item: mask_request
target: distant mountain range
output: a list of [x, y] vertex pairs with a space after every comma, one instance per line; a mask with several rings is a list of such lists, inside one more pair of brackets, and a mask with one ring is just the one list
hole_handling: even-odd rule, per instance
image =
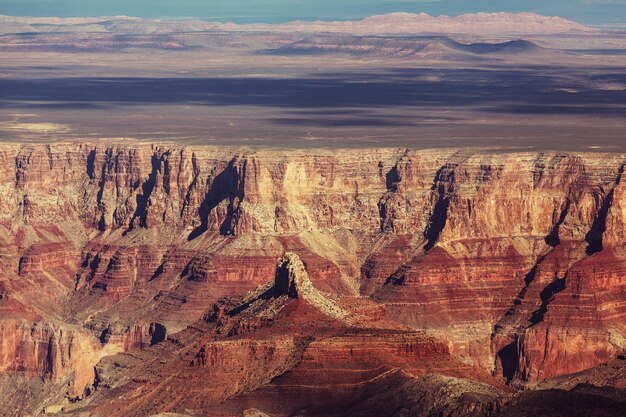
[[567, 19], [528, 13], [489, 13], [468, 14], [455, 17], [443, 16], [434, 17], [426, 14], [394, 13], [383, 15], [378, 15], [355, 21], [297, 21], [281, 24], [248, 24], [220, 23], [201, 20], [167, 20], [145, 19], [123, 16], [88, 18], [24, 17], [0, 16], [0, 33], [6, 34], [13, 33], [82, 32], [104, 32], [120, 34], [158, 34], [188, 32], [223, 31], [303, 32], [315, 33], [320, 32], [347, 33], [361, 35], [388, 34], [516, 34], [552, 34], [572, 32], [589, 32], [595, 30]]
[[359, 56], [389, 57], [411, 59], [415, 58], [440, 60], [463, 61], [478, 59], [480, 55], [525, 55], [547, 53], [544, 49], [532, 42], [520, 39], [494, 43], [477, 42], [467, 44], [458, 42], [446, 36], [387, 37], [383, 36], [356, 36], [344, 34], [316, 34], [308, 35], [303, 39], [266, 52], [281, 55], [308, 55], [341, 53]]
[[359, 21], [309, 22], [300, 21], [277, 25], [256, 24], [248, 25], [222, 24], [220, 28], [232, 30], [236, 29], [257, 30], [318, 32], [336, 32], [358, 34], [403, 34], [426, 33], [466, 33], [489, 34], [512, 33], [528, 34], [532, 33], [541, 34], [586, 31], [594, 30], [581, 24], [557, 17], [550, 17], [529, 13], [512, 14], [508, 13], [495, 13], [491, 14], [483, 13], [462, 15], [455, 17], [441, 16], [435, 17], [427, 14], [394, 13], [390, 14], [373, 16]]

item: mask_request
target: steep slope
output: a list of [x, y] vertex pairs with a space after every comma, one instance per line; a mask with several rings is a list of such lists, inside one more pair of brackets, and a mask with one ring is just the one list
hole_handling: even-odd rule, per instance
[[499, 416], [506, 417], [537, 415], [549, 417], [566, 415], [571, 416], [587, 416], [591, 415], [606, 416], [623, 416], [626, 405], [626, 355], [620, 355], [619, 357], [607, 363], [576, 374], [551, 379], [540, 384], [537, 390], [527, 391], [510, 401]]
[[[195, 343], [221, 341], [209, 349], [222, 372], [237, 373], [236, 366], [247, 358], [257, 362], [230, 385], [204, 392], [202, 381], [208, 371], [195, 368], [199, 393], [211, 404], [261, 389], [274, 390], [271, 379], [299, 399], [327, 395], [318, 385], [303, 389], [301, 381], [322, 362], [342, 376], [346, 368], [341, 353], [351, 349], [361, 374], [390, 386], [405, 380], [404, 371], [419, 379], [432, 371], [460, 379], [468, 377], [495, 384], [487, 375], [512, 385], [531, 387], [545, 379], [590, 368], [614, 358], [626, 347], [624, 270], [626, 266], [623, 170], [626, 158], [618, 154], [489, 153], [467, 150], [427, 150], [396, 149], [280, 151], [136, 144], [118, 145], [76, 143], [45, 145], [0, 144], [0, 329], [2, 337], [0, 368], [7, 383], [0, 384], [0, 399], [19, 415], [86, 396], [105, 379], [112, 390], [127, 382], [104, 357], [123, 351], [132, 353], [114, 358], [122, 368], [138, 370], [130, 380], [138, 392], [155, 392], [165, 374], [184, 381], [188, 365], [201, 348]], [[207, 312], [217, 302], [218, 310], [231, 311], [249, 290], [248, 301], [263, 294], [275, 276], [276, 261], [289, 251], [298, 254], [302, 267], [288, 256], [283, 263], [286, 289], [295, 271], [307, 270], [303, 300], [275, 297], [254, 301], [229, 318], [226, 335], [217, 330], [220, 320], [206, 322]], [[177, 396], [171, 402], [154, 404], [155, 414], [185, 402]], [[407, 343], [426, 355], [423, 361], [412, 358]], [[292, 327], [314, 322], [297, 338]], [[376, 379], [383, 364], [390, 379]], [[406, 386], [409, 391], [423, 385], [411, 379]], [[364, 387], [362, 401], [374, 394]], [[229, 403], [237, 413], [241, 401]], [[328, 382], [325, 389], [342, 391]], [[136, 367], [140, 357], [147, 367]]]
[[[491, 378], [450, 356], [445, 345], [423, 334], [390, 322], [382, 315], [374, 316], [371, 304], [365, 300], [341, 300], [322, 293], [313, 286], [299, 257], [293, 253], [288, 253], [278, 261], [274, 280], [237, 299], [225, 299], [215, 304], [203, 318], [178, 334], [150, 348], [107, 358], [98, 367], [97, 388], [93, 395], [64, 409], [69, 414], [85, 412], [113, 416], [144, 416], [164, 410], [202, 415], [242, 415], [248, 407], [275, 415], [334, 413], [369, 397], [381, 388], [436, 372], [473, 377], [494, 383]], [[488, 407], [499, 400], [500, 389], [476, 382], [485, 395], [478, 404]], [[444, 385], [455, 379], [440, 376], [418, 381], [425, 386]], [[435, 410], [442, 405], [433, 403], [430, 408]]]

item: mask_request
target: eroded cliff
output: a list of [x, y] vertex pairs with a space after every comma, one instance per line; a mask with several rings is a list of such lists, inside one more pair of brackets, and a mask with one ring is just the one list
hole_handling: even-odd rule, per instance
[[[68, 397], [82, 397], [97, 381], [94, 368], [101, 358], [115, 352], [152, 347], [201, 320], [219, 299], [248, 292], [274, 279], [277, 258], [293, 251], [306, 268], [317, 310], [331, 309], [346, 326], [358, 325], [350, 319], [351, 303], [369, 303], [359, 318], [362, 328], [384, 316], [438, 340], [456, 358], [513, 385], [533, 385], [546, 378], [582, 370], [608, 361], [626, 347], [626, 253], [625, 249], [626, 195], [622, 178], [626, 156], [615, 154], [498, 153], [464, 150], [369, 149], [365, 150], [297, 150], [281, 151], [138, 144], [114, 145], [74, 143], [47, 145], [0, 145], [0, 324], [3, 334], [0, 367], [6, 375], [49, 382], [69, 381]], [[242, 324], [235, 333], [243, 334], [265, 322], [256, 320]], [[289, 352], [301, 342], [285, 341]], [[323, 359], [309, 352], [311, 362]]]

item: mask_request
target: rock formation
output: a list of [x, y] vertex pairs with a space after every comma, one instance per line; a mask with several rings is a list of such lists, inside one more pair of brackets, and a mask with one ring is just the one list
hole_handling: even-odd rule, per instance
[[[311, 395], [327, 396], [325, 378], [353, 375], [350, 383], [363, 387], [361, 401], [371, 397], [377, 382], [402, 380], [408, 391], [424, 383], [413, 379], [436, 373], [446, 378], [426, 380], [447, 387], [452, 377], [492, 385], [497, 400], [484, 407], [499, 411], [508, 389], [501, 384], [531, 388], [545, 380], [597, 366], [619, 356], [626, 346], [626, 280], [624, 164], [626, 156], [616, 154], [498, 153], [464, 150], [358, 149], [339, 152], [319, 149], [282, 151], [178, 146], [174, 145], [61, 143], [49, 145], [0, 144], [0, 370], [4, 379], [22, 381], [19, 387], [0, 381], [0, 399], [6, 404], [20, 404], [20, 392], [35, 392], [27, 404], [8, 408], [20, 416], [71, 399], [103, 410], [115, 389], [171, 395], [155, 405], [152, 413], [206, 407], [225, 401], [238, 414], [245, 398], [285, 388], [306, 408]], [[185, 380], [189, 371], [198, 385], [184, 401], [173, 382], [160, 386], [157, 379]], [[240, 375], [208, 393], [199, 381], [226, 375]], [[114, 412], [120, 415], [142, 415], [143, 400]], [[279, 412], [257, 398], [260, 412]], [[315, 370], [322, 363], [334, 371], [324, 376]], [[347, 394], [336, 388], [335, 403], [347, 400]], [[302, 390], [301, 381], [311, 378], [311, 387]], [[162, 370], [149, 377], [149, 366]], [[470, 383], [464, 389], [482, 392]]]
[[337, 319], [343, 318], [348, 314], [337, 306], [333, 302], [314, 287], [310, 280], [303, 264], [299, 257], [294, 253], [289, 252], [278, 261], [274, 286], [274, 290], [276, 294], [287, 295], [288, 297], [301, 299], [310, 304], [324, 314]]

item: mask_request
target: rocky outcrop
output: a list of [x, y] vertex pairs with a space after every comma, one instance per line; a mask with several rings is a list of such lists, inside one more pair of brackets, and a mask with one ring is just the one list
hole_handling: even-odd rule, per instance
[[510, 396], [501, 394], [488, 385], [462, 378], [449, 377], [438, 374], [432, 374], [418, 378], [392, 374], [379, 381], [379, 389], [368, 399], [355, 405], [345, 412], [345, 416], [374, 416], [383, 415], [400, 416], [407, 413], [413, 416], [425, 417], [435, 415], [447, 417], [479, 417], [497, 415]]
[[525, 391], [511, 400], [498, 416], [507, 417], [532, 415], [551, 416], [584, 414], [621, 417], [626, 403], [626, 355], [622, 354], [607, 363], [570, 375], [547, 379], [532, 390]]
[[28, 379], [40, 379], [56, 384], [64, 384], [69, 397], [81, 396], [91, 387], [95, 379], [94, 368], [102, 355], [100, 345], [95, 338], [83, 329], [61, 324], [57, 325], [43, 322], [30, 325], [23, 321], [1, 320], [0, 325], [0, 335], [2, 342], [0, 346], [0, 373]]
[[[147, 350], [176, 343], [169, 339], [200, 320], [216, 327], [219, 337], [249, 337], [272, 327], [278, 316], [292, 314], [305, 327], [304, 311], [323, 323], [356, 328], [378, 327], [385, 316], [394, 320], [382, 327], [424, 332], [466, 363], [511, 384], [532, 385], [543, 379], [588, 368], [611, 359], [626, 346], [624, 286], [625, 246], [623, 154], [491, 153], [467, 150], [425, 150], [397, 149], [281, 151], [137, 144], [117, 145], [74, 143], [46, 145], [0, 144], [0, 325], [12, 327], [17, 319], [53, 328], [42, 339], [58, 341], [58, 359], [67, 353], [67, 370], [75, 363], [93, 363], [93, 355], [71, 346], [83, 333], [96, 340], [94, 351]], [[22, 368], [19, 343], [4, 346], [4, 371], [32, 379], [47, 375], [45, 353], [33, 354]], [[46, 351], [47, 342], [32, 342], [33, 352]], [[186, 367], [200, 350], [199, 344], [184, 362]], [[207, 314], [214, 304], [219, 310]]]
[[[275, 278], [238, 299], [226, 298], [215, 304], [202, 319], [164, 341], [149, 348], [107, 358], [98, 365], [98, 391], [77, 407], [111, 415], [142, 416], [162, 410], [185, 411], [205, 415], [240, 415], [250, 408], [280, 415], [302, 412], [328, 412], [358, 404], [388, 384], [396, 384], [437, 372], [462, 377], [471, 375], [476, 379], [495, 383], [491, 376], [453, 358], [444, 343], [392, 322], [383, 315], [374, 316], [368, 299], [339, 299], [332, 301], [316, 289], [308, 278], [303, 263], [295, 253], [287, 253], [277, 262]], [[488, 407], [490, 402], [500, 398], [500, 390], [492, 387], [491, 395], [476, 401], [475, 408]], [[125, 399], [127, 392], [142, 392], [128, 403]], [[347, 315], [358, 320], [344, 320]]]
[[314, 287], [312, 283], [309, 279], [303, 263], [295, 253], [287, 253], [283, 258], [279, 259], [276, 270], [276, 275], [273, 289], [277, 295], [286, 295], [292, 298], [301, 299], [310, 304], [324, 314], [337, 319], [344, 318], [347, 314], [331, 300]]

